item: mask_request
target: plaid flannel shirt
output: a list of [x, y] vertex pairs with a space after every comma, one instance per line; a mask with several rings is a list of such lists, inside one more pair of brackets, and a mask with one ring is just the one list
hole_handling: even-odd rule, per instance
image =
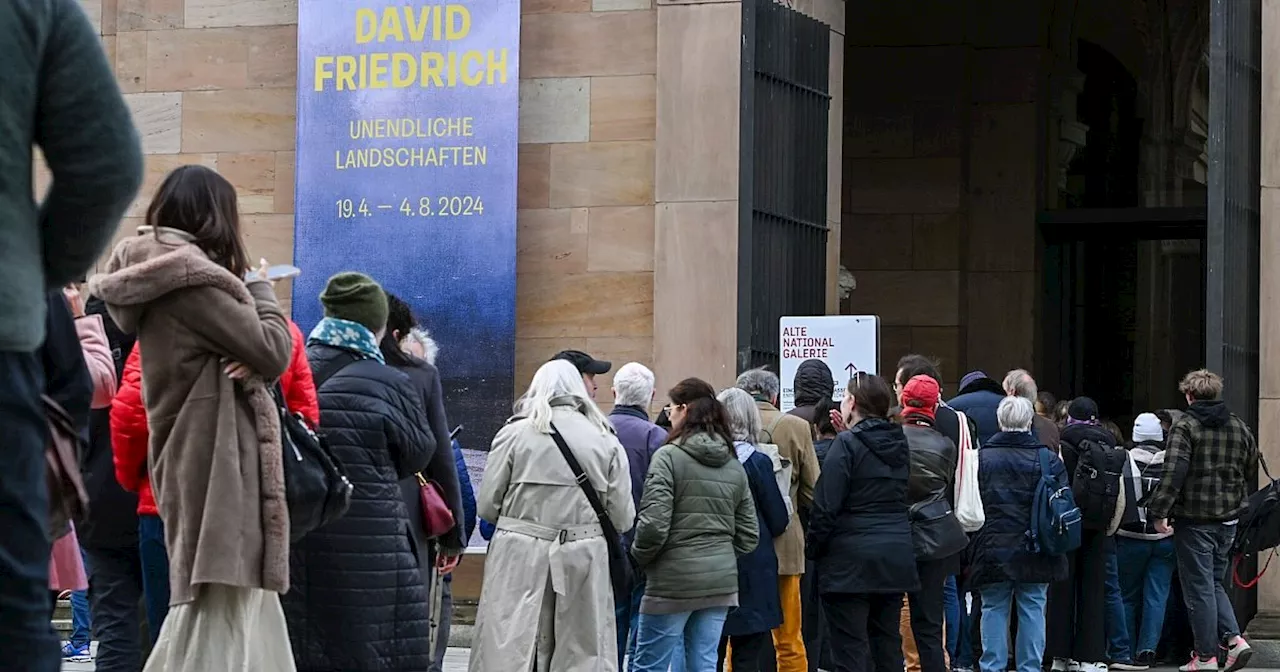
[[1170, 429], [1162, 474], [1159, 484], [1147, 500], [1148, 520], [1172, 518], [1196, 522], [1224, 522], [1236, 519], [1244, 510], [1248, 496], [1255, 490], [1258, 449], [1254, 435], [1243, 421], [1232, 413], [1225, 424], [1215, 427], [1207, 427], [1191, 413], [1183, 415]]

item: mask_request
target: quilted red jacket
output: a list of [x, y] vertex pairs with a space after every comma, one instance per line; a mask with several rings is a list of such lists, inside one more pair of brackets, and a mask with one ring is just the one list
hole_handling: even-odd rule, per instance
[[[149, 434], [145, 407], [142, 398], [140, 349], [136, 344], [126, 362], [124, 372], [110, 410], [110, 420], [114, 467], [117, 480], [124, 489], [139, 494], [138, 515], [158, 515], [148, 476], [148, 452]], [[305, 340], [299, 328], [291, 321], [290, 325], [294, 343], [290, 366], [281, 379], [287, 405], [292, 412], [299, 413], [313, 428], [318, 426], [320, 417], [317, 393], [305, 350]]]

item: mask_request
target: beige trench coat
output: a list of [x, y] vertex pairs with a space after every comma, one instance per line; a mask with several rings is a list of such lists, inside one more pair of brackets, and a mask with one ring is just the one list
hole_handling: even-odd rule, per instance
[[[539, 433], [526, 418], [508, 423], [495, 437], [477, 500], [479, 516], [498, 525], [488, 549], [470, 664], [472, 672], [614, 672], [617, 668], [617, 637], [606, 541], [600, 534], [597, 517], [549, 434]], [[623, 448], [611, 431], [605, 435], [577, 410], [572, 400], [553, 405], [554, 422], [589, 478], [620, 533], [630, 528], [635, 517], [628, 462]]]

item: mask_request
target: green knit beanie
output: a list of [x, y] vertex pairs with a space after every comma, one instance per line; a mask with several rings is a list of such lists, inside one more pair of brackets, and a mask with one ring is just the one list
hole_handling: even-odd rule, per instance
[[389, 313], [388, 300], [382, 287], [370, 277], [362, 273], [354, 272], [342, 272], [331, 277], [319, 298], [324, 308], [324, 316], [356, 322], [363, 325], [375, 333], [386, 326]]

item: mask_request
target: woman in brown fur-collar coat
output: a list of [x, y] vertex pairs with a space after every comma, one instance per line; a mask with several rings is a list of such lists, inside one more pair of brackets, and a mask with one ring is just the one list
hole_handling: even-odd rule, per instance
[[279, 420], [269, 385], [287, 369], [293, 348], [290, 328], [268, 281], [243, 281], [249, 263], [240, 237], [235, 189], [217, 173], [200, 166], [185, 166], [171, 173], [161, 185], [147, 213], [147, 226], [115, 248], [105, 274], [91, 279], [92, 293], [105, 301], [112, 317], [124, 331], [136, 331], [144, 357], [143, 390], [150, 429], [149, 470], [158, 509], [165, 524], [170, 563], [171, 607], [146, 668], [148, 672], [294, 671], [295, 667], [279, 596], [288, 590], [289, 521], [285, 498]]

